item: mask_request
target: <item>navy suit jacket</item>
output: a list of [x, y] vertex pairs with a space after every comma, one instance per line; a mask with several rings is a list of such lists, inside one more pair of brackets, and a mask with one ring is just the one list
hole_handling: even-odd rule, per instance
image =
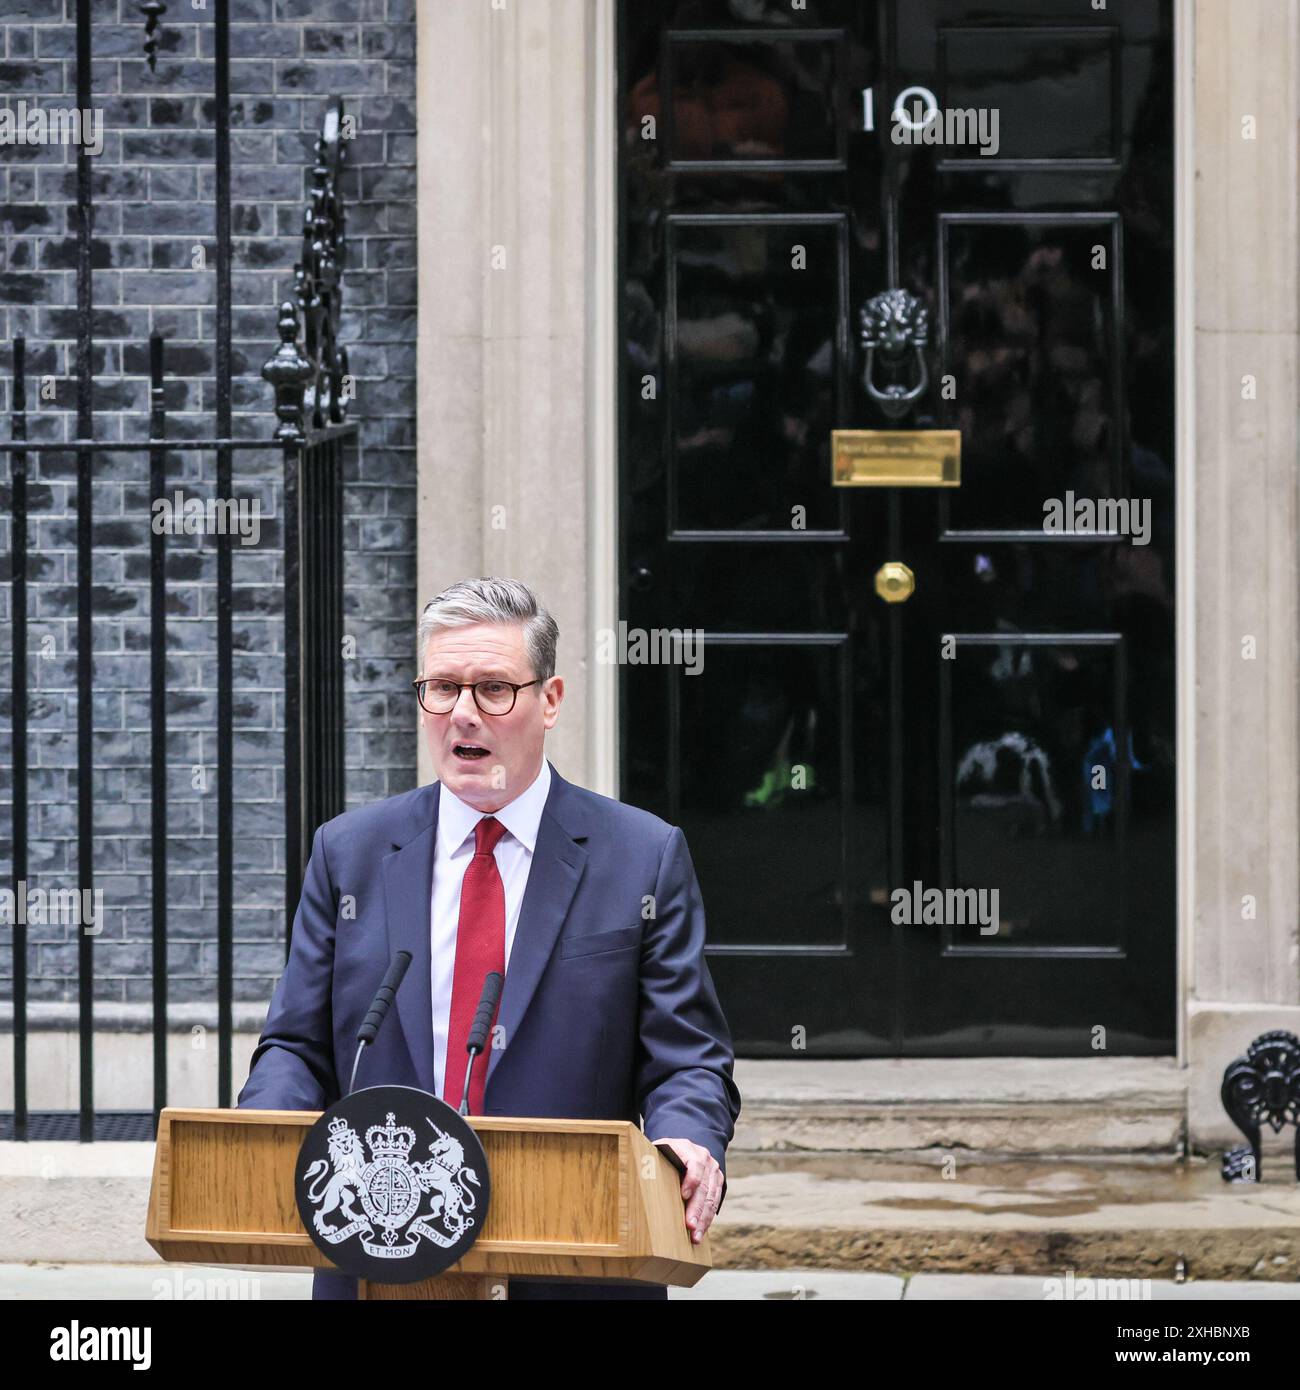
[[[740, 1108], [731, 1040], [704, 956], [706, 917], [684, 834], [657, 817], [566, 782], [553, 767], [496, 1021], [504, 1045], [488, 1050], [484, 1108], [487, 1115], [630, 1120], [643, 1116], [648, 1138], [683, 1137], [704, 1146], [722, 1166]], [[316, 831], [284, 973], [276, 987], [239, 1107], [322, 1110], [338, 1099], [351, 1071], [358, 1029], [395, 952], [405, 949], [413, 957], [389, 1017], [360, 1061], [356, 1087], [397, 1083], [435, 1092], [431, 994], [431, 891], [440, 784], [435, 783], [338, 816]], [[355, 1298], [355, 1280], [341, 1274], [317, 1272], [314, 1297]], [[628, 1295], [636, 1286], [590, 1283], [569, 1292], [592, 1297]], [[511, 1297], [545, 1297], [548, 1286], [512, 1278]]]

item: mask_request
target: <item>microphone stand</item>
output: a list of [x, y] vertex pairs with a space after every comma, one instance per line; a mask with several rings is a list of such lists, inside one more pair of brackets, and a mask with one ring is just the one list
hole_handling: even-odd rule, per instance
[[409, 966], [412, 958], [408, 951], [397, 951], [357, 1034], [358, 1042], [348, 1088], [349, 1093], [354, 1089], [357, 1072], [364, 1047], [373, 1042]]
[[490, 972], [485, 979], [480, 1001], [470, 1028], [466, 1043], [468, 1058], [459, 1113], [463, 1117], [469, 1115], [469, 1100], [471, 1079], [475, 1060], [484, 1049], [504, 983], [502, 973]]

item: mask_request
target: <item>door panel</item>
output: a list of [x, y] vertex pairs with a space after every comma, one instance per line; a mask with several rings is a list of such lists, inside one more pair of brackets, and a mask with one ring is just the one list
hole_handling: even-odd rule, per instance
[[[1085, 215], [1064, 221], [1053, 214], [943, 215], [938, 226], [941, 329], [958, 404], [953, 423], [961, 429], [965, 475], [961, 489], [951, 498], [950, 529], [1031, 529], [1041, 534], [1044, 500], [1073, 491], [1077, 497], [1123, 496], [1120, 415], [1122, 353], [1114, 289], [1121, 284], [1118, 218]], [[1089, 267], [1099, 247], [1116, 273], [1102, 277]]]
[[663, 135], [669, 168], [682, 169], [712, 164], [724, 169], [739, 164], [780, 163], [792, 169], [822, 162], [842, 166], [846, 132], [838, 116], [842, 30], [808, 30], [798, 33], [673, 28], [666, 32], [663, 66], [667, 128]]
[[[841, 326], [848, 318], [845, 219], [841, 217], [765, 218], [671, 215], [666, 226], [668, 381], [661, 414], [668, 423], [666, 469], [670, 536], [686, 531], [776, 531], [790, 535], [790, 496], [808, 497], [810, 527], [840, 529], [840, 505], [824, 484], [820, 443], [842, 413]], [[802, 247], [808, 268], [793, 269]]]
[[[1169, 0], [1138, 0], [1095, 14], [1067, 0], [975, 5], [964, 0], [810, 0], [804, 12], [771, 0], [644, 0], [620, 5], [621, 154], [620, 614], [631, 633], [693, 628], [704, 635], [702, 670], [630, 660], [620, 667], [622, 794], [685, 828], [708, 908], [710, 961], [740, 1053], [750, 1055], [1064, 1054], [1172, 1051], [1174, 1022], [1172, 44]], [[832, 487], [832, 428], [960, 430], [963, 479], [956, 489]], [[888, 420], [864, 388], [859, 307], [896, 286], [929, 311], [928, 389], [901, 421]], [[889, 109], [911, 87], [913, 120], [933, 105], [996, 117], [997, 148], [894, 142]], [[1072, 499], [1135, 499], [1149, 507], [1147, 545], [1119, 532], [1061, 534], [1044, 529], [1044, 505]], [[997, 922], [899, 922], [897, 894], [913, 887], [998, 892]], [[885, 561], [903, 561], [917, 577], [907, 602], [884, 604], [873, 581]]]

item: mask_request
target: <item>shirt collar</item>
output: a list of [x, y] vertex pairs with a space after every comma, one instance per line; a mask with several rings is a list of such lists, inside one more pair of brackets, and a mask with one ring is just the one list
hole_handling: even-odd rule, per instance
[[[531, 854], [535, 848], [541, 817], [550, 789], [551, 773], [548, 761], [544, 756], [538, 775], [530, 785], [514, 799], [492, 814]], [[448, 855], [454, 853], [472, 832], [484, 813], [462, 801], [443, 784], [439, 792], [438, 837], [443, 852]]]

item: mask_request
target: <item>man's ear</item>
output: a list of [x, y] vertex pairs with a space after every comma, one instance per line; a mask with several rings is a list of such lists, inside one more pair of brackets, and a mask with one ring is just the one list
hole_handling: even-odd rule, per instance
[[559, 708], [564, 694], [564, 685], [563, 678], [557, 675], [550, 678], [544, 683], [542, 688], [544, 697], [546, 701], [546, 708], [544, 712], [544, 725], [547, 730], [551, 729], [557, 721]]

